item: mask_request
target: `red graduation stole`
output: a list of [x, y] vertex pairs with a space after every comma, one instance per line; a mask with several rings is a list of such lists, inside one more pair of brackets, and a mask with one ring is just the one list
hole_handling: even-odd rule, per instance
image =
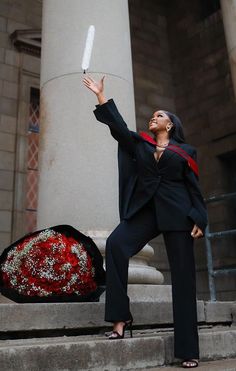
[[[166, 148], [169, 150], [178, 154], [182, 157], [187, 161], [188, 165], [193, 171], [197, 176], [199, 176], [199, 172], [197, 163], [196, 162], [188, 153], [178, 146], [171, 144], [169, 144]], [[139, 134], [143, 139], [156, 146], [157, 144], [155, 140], [145, 132], [140, 132]]]

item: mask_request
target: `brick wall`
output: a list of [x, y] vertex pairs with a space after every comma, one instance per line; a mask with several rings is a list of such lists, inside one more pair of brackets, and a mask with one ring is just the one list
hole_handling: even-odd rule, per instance
[[[14, 190], [16, 163], [16, 140], [17, 124], [19, 116], [19, 86], [21, 61], [20, 54], [14, 48], [10, 40], [10, 34], [15, 30], [32, 28], [37, 29], [41, 29], [41, 10], [42, 6], [41, 1], [30, 0], [26, 1], [14, 0], [1, 0], [0, 3], [0, 245], [1, 249], [10, 243], [12, 233], [14, 194]], [[30, 57], [27, 61], [31, 61]]]

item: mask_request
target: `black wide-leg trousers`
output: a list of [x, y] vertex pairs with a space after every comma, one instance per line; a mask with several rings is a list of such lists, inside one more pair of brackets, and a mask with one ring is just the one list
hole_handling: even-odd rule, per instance
[[129, 298], [127, 294], [128, 272], [129, 258], [136, 254], [152, 239], [162, 233], [164, 238], [171, 272], [173, 305], [175, 357], [183, 359], [199, 358], [199, 352], [197, 322], [196, 293], [195, 263], [193, 247], [193, 240], [190, 231], [159, 231], [157, 227], [155, 208], [153, 199], [151, 200], [129, 220], [123, 220], [115, 229], [107, 239], [106, 248], [106, 291], [105, 314], [105, 321], [111, 322], [124, 321], [131, 319], [130, 306]]

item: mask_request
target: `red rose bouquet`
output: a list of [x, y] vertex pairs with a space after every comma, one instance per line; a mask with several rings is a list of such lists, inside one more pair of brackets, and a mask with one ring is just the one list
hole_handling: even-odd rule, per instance
[[0, 266], [1, 272], [1, 281], [4, 285], [4, 290], [14, 290], [17, 294], [30, 297], [36, 297], [47, 298], [55, 296], [60, 297], [67, 295], [71, 295], [79, 297], [84, 297], [97, 289], [98, 285], [95, 278], [96, 272], [93, 257], [88, 253], [85, 241], [82, 241], [74, 236], [59, 232], [56, 228], [49, 228], [27, 236], [11, 246]]

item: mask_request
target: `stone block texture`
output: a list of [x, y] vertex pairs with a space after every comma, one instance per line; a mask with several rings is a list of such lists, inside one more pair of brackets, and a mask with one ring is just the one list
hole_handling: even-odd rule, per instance
[[[161, 1], [144, 1], [129, 0], [130, 13], [131, 37], [137, 122], [138, 129], [147, 130], [147, 124], [151, 114], [157, 109], [161, 108], [176, 112], [183, 122], [185, 131], [186, 141], [197, 148], [200, 171], [200, 183], [205, 199], [210, 196], [236, 191], [236, 173], [235, 168], [236, 150], [236, 108], [222, 18], [221, 9], [204, 18], [203, 2], [195, 0], [188, 2], [181, 0], [169, 2]], [[210, 231], [218, 231], [236, 228], [235, 216], [236, 210], [236, 202], [234, 198], [227, 202], [219, 202], [208, 205]], [[214, 266], [219, 268], [223, 266], [235, 266], [236, 260], [235, 237], [212, 241]], [[197, 289], [199, 298], [209, 298], [208, 281], [206, 263], [205, 243], [203, 239], [196, 243], [195, 254], [197, 269]], [[216, 278], [216, 287], [219, 300], [235, 300], [235, 294], [236, 281], [235, 276], [225, 277]], [[164, 273], [166, 285], [170, 283], [169, 268], [164, 246], [159, 237], [151, 243], [155, 250], [154, 264]]]
[[[42, 17], [42, 4], [40, 1], [28, 0], [15, 0], [11, 1], [7, 0], [0, 1], [0, 237], [1, 250], [11, 241], [15, 233], [12, 229], [16, 226], [16, 222], [12, 220], [15, 214], [13, 199], [17, 199], [14, 194], [19, 198], [24, 199], [25, 195], [19, 194], [19, 190], [14, 183], [14, 174], [17, 170], [17, 165], [19, 161], [17, 157], [18, 139], [16, 127], [18, 129], [18, 133], [23, 130], [25, 135], [27, 134], [26, 130], [27, 116], [23, 127], [20, 127], [23, 121], [22, 117], [22, 101], [25, 99], [22, 94], [23, 89], [22, 82], [22, 78], [23, 74], [30, 75], [39, 69], [40, 59], [28, 54], [26, 58], [14, 46], [11, 40], [10, 36], [15, 30], [37, 29], [41, 29]], [[28, 83], [27, 88], [27, 97], [30, 93], [30, 86]], [[27, 65], [22, 61], [27, 60]]]

